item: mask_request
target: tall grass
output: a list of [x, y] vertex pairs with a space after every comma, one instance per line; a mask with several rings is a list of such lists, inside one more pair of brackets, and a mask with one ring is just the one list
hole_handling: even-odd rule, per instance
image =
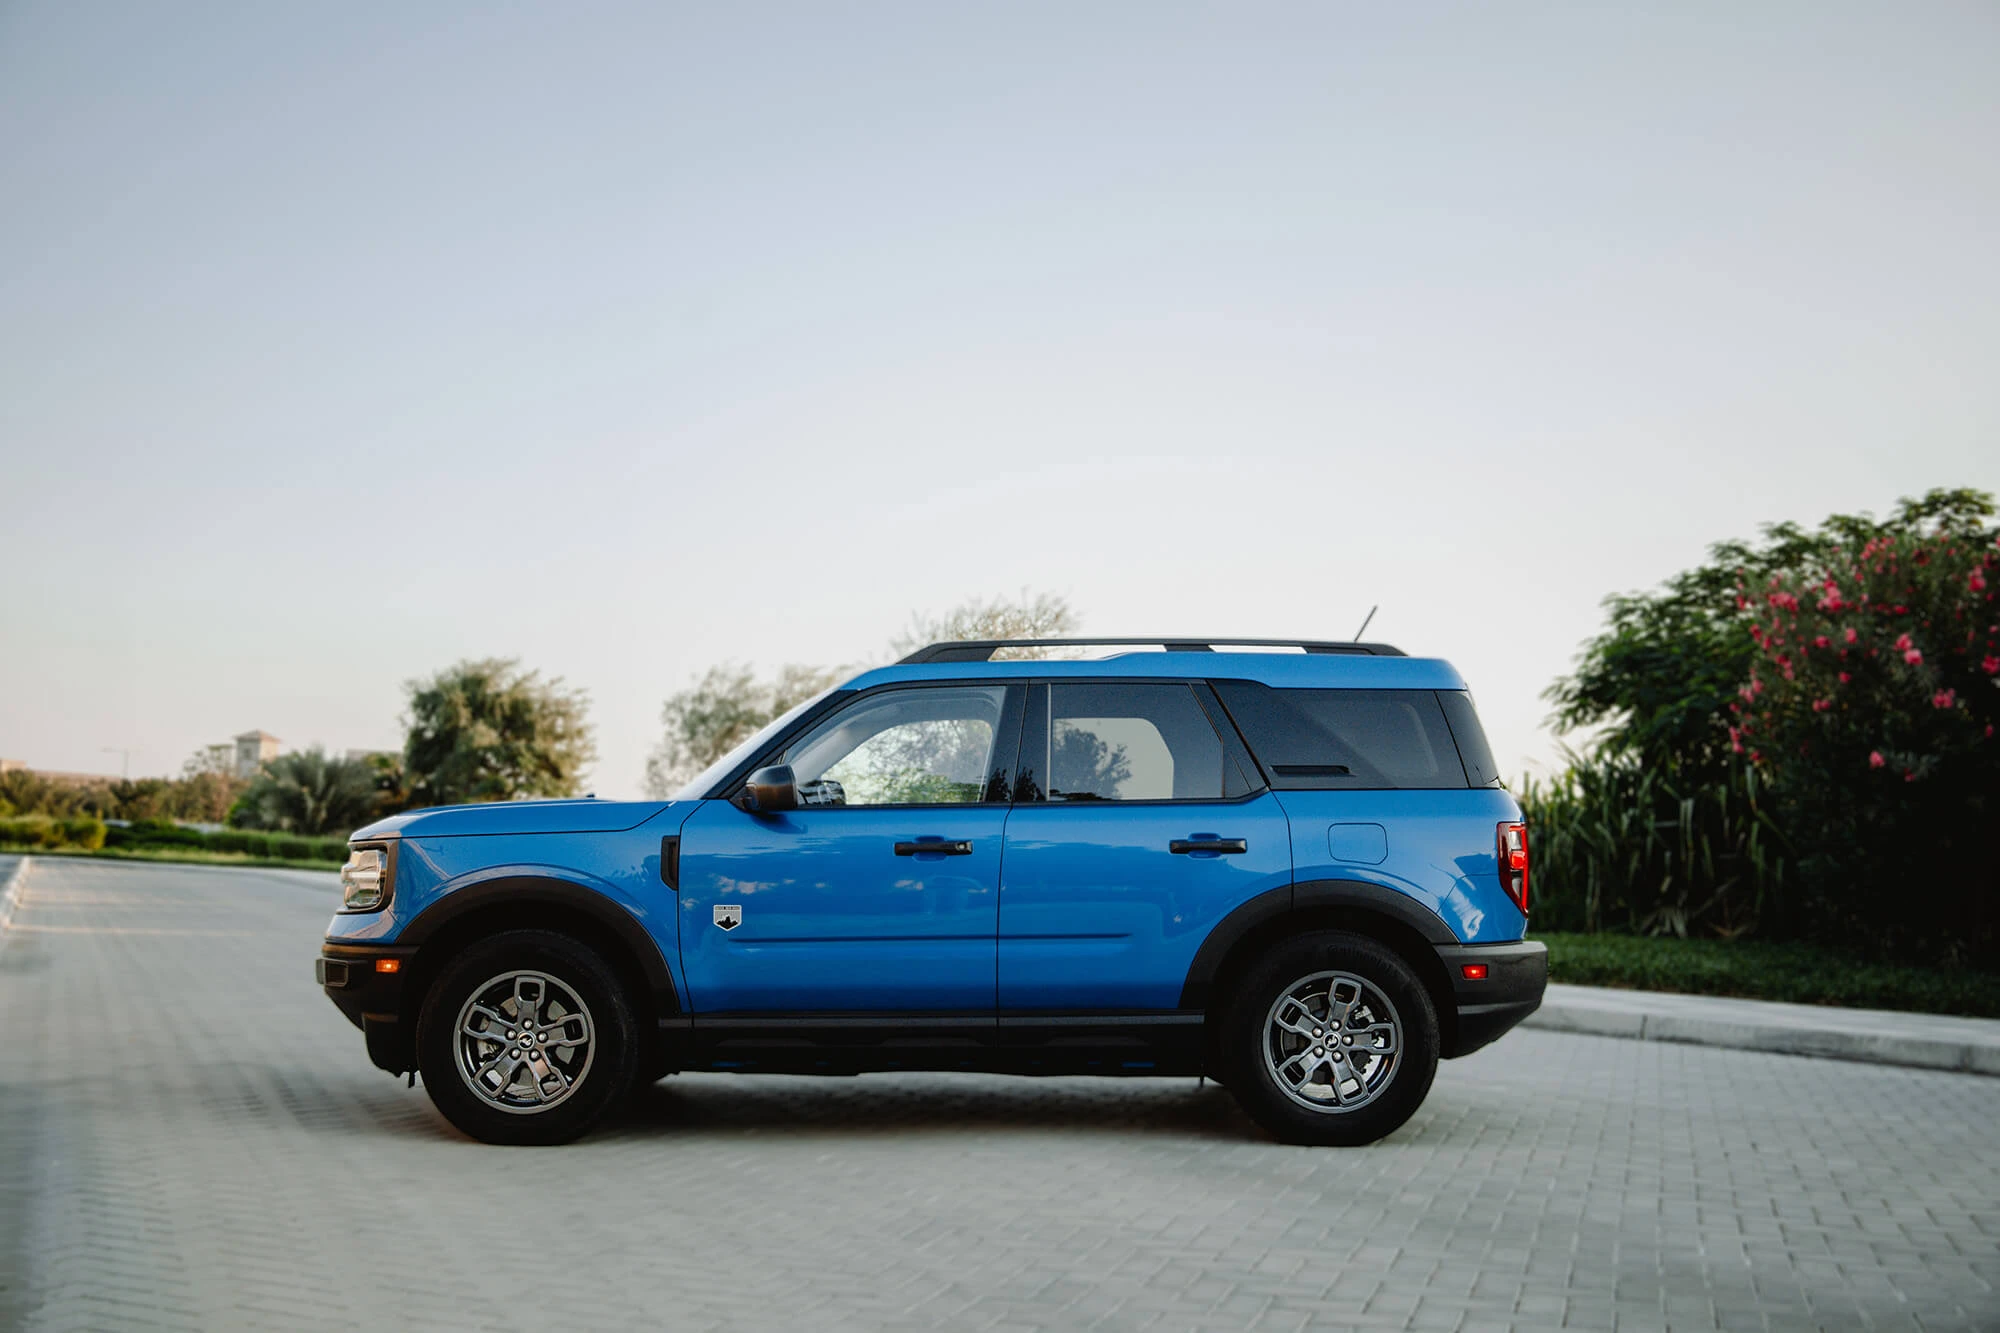
[[1767, 793], [1754, 771], [1742, 766], [1708, 782], [1679, 781], [1673, 773], [1644, 767], [1630, 758], [1570, 755], [1569, 768], [1551, 781], [1524, 780], [1518, 793], [1530, 827], [1534, 924], [1538, 929], [1730, 938], [1754, 931], [1761, 920], [1778, 914], [1791, 870], [1781, 834], [1773, 822]]

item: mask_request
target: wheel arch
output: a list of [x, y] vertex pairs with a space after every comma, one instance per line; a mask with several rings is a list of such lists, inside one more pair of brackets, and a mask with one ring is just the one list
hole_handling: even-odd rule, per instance
[[[1458, 1053], [1457, 1011], [1451, 981], [1435, 946], [1461, 944], [1438, 915], [1420, 902], [1383, 886], [1359, 881], [1314, 880], [1275, 889], [1246, 901], [1221, 920], [1197, 952], [1185, 981], [1179, 1007], [1215, 1014], [1255, 959], [1278, 940], [1310, 930], [1339, 929], [1374, 939], [1402, 957], [1423, 984], [1437, 1012], [1442, 1056]], [[1219, 1022], [1204, 1024], [1212, 1037], [1220, 1031]]]
[[608, 897], [575, 883], [537, 876], [514, 876], [481, 882], [446, 894], [414, 918], [397, 937], [396, 944], [416, 946], [405, 975], [401, 1028], [412, 1037], [430, 987], [451, 957], [473, 942], [508, 930], [533, 929], [553, 931], [574, 937], [602, 955], [629, 991], [644, 1043], [656, 1044], [660, 1021], [681, 1013], [677, 988], [657, 943], [633, 914]]

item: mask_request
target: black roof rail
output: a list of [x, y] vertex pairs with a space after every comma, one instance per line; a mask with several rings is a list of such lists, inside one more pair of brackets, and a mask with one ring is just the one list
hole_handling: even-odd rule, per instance
[[1295, 647], [1309, 654], [1391, 656], [1406, 656], [1402, 650], [1386, 643], [1228, 637], [1157, 636], [1153, 637], [1077, 637], [1024, 639], [943, 641], [928, 645], [899, 660], [898, 665], [989, 661], [995, 651], [1003, 648], [1083, 646], [1158, 646], [1169, 652], [1208, 652], [1227, 647]]

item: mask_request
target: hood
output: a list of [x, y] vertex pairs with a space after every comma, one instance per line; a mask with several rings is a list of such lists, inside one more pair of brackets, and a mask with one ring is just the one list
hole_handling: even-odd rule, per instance
[[475, 836], [480, 835], [615, 832], [634, 828], [667, 807], [669, 802], [582, 799], [514, 801], [460, 805], [409, 811], [379, 820], [353, 833], [350, 838]]

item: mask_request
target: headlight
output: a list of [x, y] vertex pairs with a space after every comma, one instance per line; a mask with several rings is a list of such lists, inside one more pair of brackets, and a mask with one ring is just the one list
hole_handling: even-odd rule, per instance
[[373, 911], [383, 904], [388, 895], [387, 860], [385, 852], [375, 848], [354, 849], [340, 871], [344, 911]]

